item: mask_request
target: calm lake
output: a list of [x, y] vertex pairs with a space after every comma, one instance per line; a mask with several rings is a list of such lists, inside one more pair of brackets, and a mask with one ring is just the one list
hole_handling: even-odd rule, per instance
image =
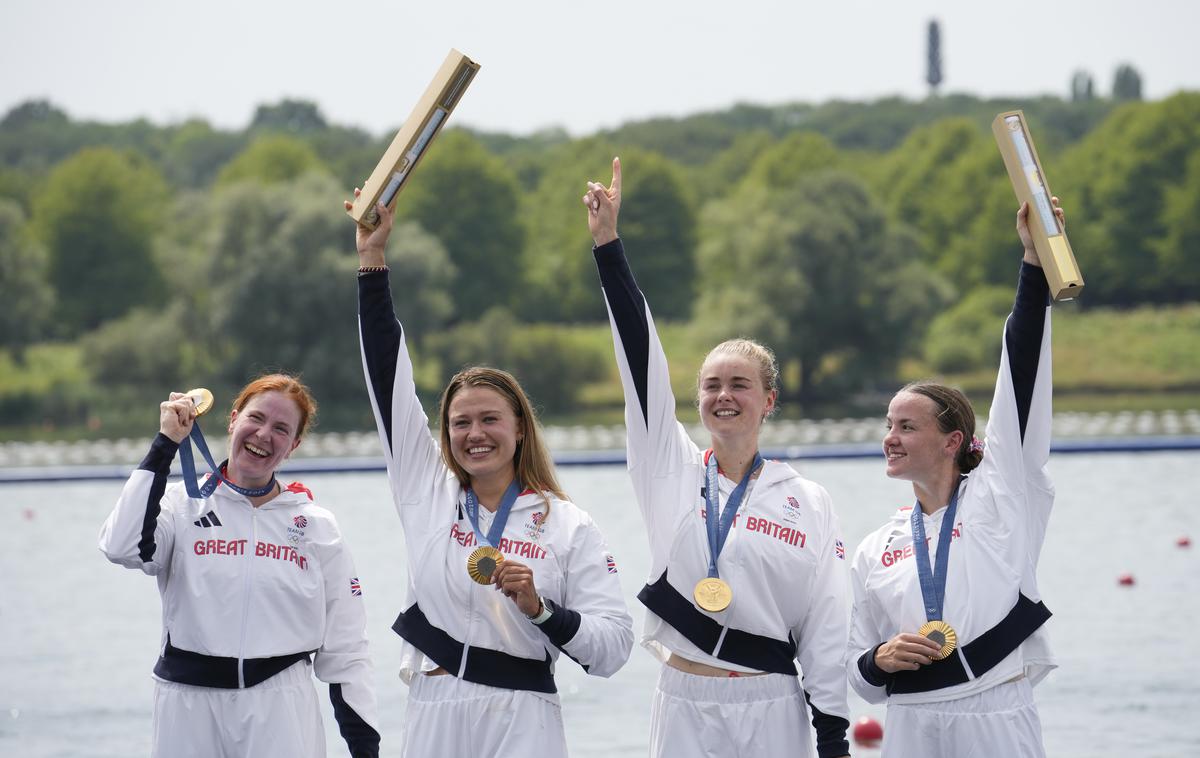
[[[1049, 625], [1060, 666], [1036, 691], [1049, 756], [1200, 756], [1200, 646], [1200, 545], [1181, 549], [1175, 542], [1184, 535], [1200, 542], [1200, 452], [1146, 454], [1056, 455], [1050, 465], [1059, 492], [1039, 570], [1044, 598], [1055, 614]], [[160, 634], [159, 602], [154, 578], [109, 564], [96, 548], [97, 533], [122, 486], [118, 482], [0, 485], [0, 755], [16, 758], [123, 758], [148, 754], [152, 688], [151, 674]], [[407, 690], [397, 677], [399, 640], [388, 627], [403, 604], [406, 565], [399, 528], [382, 473], [305, 476], [319, 503], [335, 512], [355, 556], [368, 605], [385, 755], [397, 755]], [[627, 666], [609, 681], [589, 677], [564, 656], [557, 675], [572, 755], [583, 758], [645, 755], [650, 700], [659, 665], [637, 644]], [[648, 569], [647, 546], [623, 467], [566, 467], [559, 471], [570, 496], [592, 513], [610, 541], [639, 634], [642, 614], [635, 597]], [[848, 550], [912, 495], [906, 484], [885, 479], [881, 459], [801, 462], [795, 467], [830, 490], [839, 513]], [[871, 714], [883, 722], [884, 710], [851, 697], [852, 720]], [[326, 714], [331, 757], [346, 754], [330, 713]], [[1118, 586], [1117, 576], [1129, 571], [1136, 585]], [[326, 688], [318, 684], [322, 702], [327, 703]], [[855, 756], [876, 754], [856, 748]]]

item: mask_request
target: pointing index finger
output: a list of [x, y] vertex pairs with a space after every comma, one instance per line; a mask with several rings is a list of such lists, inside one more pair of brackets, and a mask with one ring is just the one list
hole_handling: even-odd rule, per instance
[[613, 169], [613, 174], [611, 188], [614, 192], [619, 195], [621, 191], [621, 166], [619, 157], [614, 157], [612, 165]]

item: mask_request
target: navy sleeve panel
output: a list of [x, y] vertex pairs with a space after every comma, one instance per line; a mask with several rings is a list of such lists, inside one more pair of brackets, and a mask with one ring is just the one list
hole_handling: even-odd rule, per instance
[[1025, 433], [1038, 367], [1042, 336], [1044, 332], [1046, 308], [1050, 303], [1049, 287], [1042, 268], [1023, 262], [1021, 268], [1014, 306], [1005, 335], [1022, 439]]
[[824, 713], [812, 705], [810, 694], [805, 690], [805, 698], [812, 713], [812, 722], [816, 735], [817, 751], [819, 758], [837, 758], [850, 754], [849, 742], [846, 737], [850, 722], [844, 718]]
[[626, 360], [633, 378], [644, 420], [648, 423], [647, 399], [649, 351], [649, 330], [646, 301], [628, 265], [621, 240], [617, 239], [593, 250], [604, 294], [624, 348]]
[[368, 375], [379, 410], [381, 421], [386, 432], [389, 448], [392, 444], [391, 415], [391, 404], [396, 368], [397, 357], [402, 337], [402, 328], [395, 315], [387, 271], [360, 274], [358, 278], [360, 331]]
[[330, 699], [334, 708], [334, 714], [341, 734], [347, 744], [351, 758], [379, 758], [380, 734], [364, 721], [345, 701], [341, 692], [341, 684], [330, 684], [329, 689]]
[[154, 540], [157, 520], [161, 512], [160, 502], [164, 493], [172, 462], [180, 445], [160, 432], [155, 437], [147, 454], [139, 465], [139, 469], [153, 472], [154, 476], [149, 492], [138, 545], [139, 557], [144, 563], [153, 560], [157, 547]]
[[863, 654], [857, 662], [859, 670], [865, 681], [869, 684], [876, 687], [883, 687], [890, 683], [892, 676], [880, 668], [875, 661], [875, 656], [879, 648], [884, 643], [880, 643]]
[[574, 638], [581, 625], [581, 614], [577, 612], [558, 605], [551, 600], [544, 600], [546, 607], [551, 610], [551, 617], [541, 624], [537, 626], [555, 646], [561, 650]]

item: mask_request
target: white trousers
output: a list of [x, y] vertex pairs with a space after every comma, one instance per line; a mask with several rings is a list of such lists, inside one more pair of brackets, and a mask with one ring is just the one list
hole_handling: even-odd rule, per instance
[[809, 724], [808, 711], [797, 677], [778, 674], [738, 677], [711, 677], [689, 674], [663, 664], [652, 706], [650, 755], [654, 758], [774, 758], [812, 758], [816, 755], [814, 738]]
[[882, 758], [906, 758], [910, 756], [925, 758], [1044, 758], [1040, 720], [1033, 698], [1031, 685], [1027, 677], [1014, 682], [1008, 682], [971, 696], [944, 702], [918, 704], [888, 705], [882, 747]]
[[300, 661], [264, 682], [246, 689], [225, 689], [193, 686], [157, 680], [154, 699], [153, 758], [324, 758], [326, 754], [325, 734], [308, 661]]
[[450, 675], [428, 676], [418, 673], [410, 682], [402, 754], [406, 758], [482, 758], [496, 756], [537, 756], [547, 758], [567, 758], [567, 749], [560, 705], [557, 696], [525, 691], [504, 689], [468, 682]]

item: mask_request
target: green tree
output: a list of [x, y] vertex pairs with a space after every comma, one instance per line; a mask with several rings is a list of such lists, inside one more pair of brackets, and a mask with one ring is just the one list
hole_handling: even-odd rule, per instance
[[898, 358], [922, 336], [924, 323], [946, 299], [945, 283], [920, 262], [919, 242], [904, 230], [888, 222], [885, 212], [860, 182], [844, 174], [828, 173], [803, 178], [792, 188], [771, 191], [749, 184], [726, 202], [716, 201], [705, 208], [700, 256], [703, 324], [712, 340], [741, 335], [759, 338], [774, 348], [783, 367], [799, 376], [799, 387], [784, 387], [786, 397], [806, 402], [833, 399], [889, 378]]
[[1082, 70], [1078, 70], [1072, 76], [1070, 90], [1071, 102], [1084, 102], [1093, 100], [1095, 96], [1094, 91], [1094, 81], [1092, 76], [1089, 72]]
[[841, 167], [842, 157], [833, 143], [825, 137], [814, 132], [803, 131], [792, 133], [780, 141], [762, 150], [753, 161], [744, 181], [769, 188], [781, 188], [794, 185], [801, 177]]
[[569, 328], [547, 324], [523, 324], [507, 309], [496, 307], [486, 312], [479, 320], [461, 324], [430, 339], [431, 353], [439, 358], [447, 380], [449, 375], [468, 366], [485, 365], [503, 368], [515, 376], [529, 395], [537, 410], [546, 414], [569, 413], [574, 411], [582, 386], [602, 374], [608, 362], [608, 353], [594, 343], [574, 339]]
[[243, 134], [215, 130], [206, 121], [195, 119], [175, 127], [166, 141], [163, 158], [163, 168], [167, 179], [177, 186], [191, 188], [207, 187], [212, 184], [221, 168], [231, 161], [245, 146], [246, 140]]
[[391, 235], [387, 259], [395, 289], [394, 305], [409, 344], [422, 347], [426, 336], [444, 327], [455, 314], [456, 306], [452, 289], [457, 273], [443, 245], [416, 223], [411, 221], [397, 224]]
[[328, 125], [318, 106], [310, 101], [290, 99], [285, 99], [275, 104], [258, 106], [250, 124], [250, 130], [263, 130], [280, 131], [292, 134], [305, 134], [325, 130]]
[[1179, 216], [1164, 211], [1173, 188], [1187, 185], [1192, 156], [1200, 149], [1200, 93], [1181, 93], [1160, 102], [1130, 103], [1117, 110], [1096, 130], [1048, 168], [1054, 190], [1062, 198], [1067, 213], [1068, 233], [1087, 286], [1084, 295], [1088, 303], [1126, 306], [1141, 302], [1195, 299], [1193, 295], [1175, 285], [1182, 280], [1172, 267], [1180, 258], [1160, 259], [1161, 244], [1154, 241], [1170, 238], [1169, 227]]
[[242, 181], [253, 181], [262, 184], [273, 184], [290, 182], [307, 173], [329, 173], [327, 169], [307, 143], [295, 137], [283, 135], [265, 135], [256, 139], [243, 151], [221, 169], [216, 184], [223, 186]]
[[1115, 71], [1112, 94], [1113, 99], [1119, 101], [1142, 100], [1142, 83], [1141, 76], [1135, 68], [1128, 64], [1120, 64]]
[[44, 336], [53, 305], [53, 292], [47, 278], [47, 257], [44, 249], [27, 234], [24, 215], [19, 207], [11, 201], [0, 199], [0, 301], [4, 304], [0, 311], [0, 346], [10, 349], [19, 361], [22, 357], [24, 348]]
[[525, 240], [518, 216], [519, 190], [515, 180], [499, 159], [489, 155], [471, 135], [460, 130], [451, 130], [442, 134], [416, 168], [399, 199], [397, 209], [400, 218], [415, 221], [443, 244], [459, 274], [454, 290], [459, 317], [473, 320], [492, 305], [506, 305], [516, 300], [521, 279], [520, 254]]
[[1193, 151], [1188, 159], [1186, 173], [1180, 183], [1166, 188], [1161, 216], [1162, 235], [1148, 243], [1156, 255], [1163, 274], [1160, 283], [1160, 293], [1163, 299], [1178, 302], [1194, 302], [1200, 299], [1200, 148]]
[[994, 365], [1001, 351], [1002, 333], [997, 324], [1003, 324], [1012, 307], [1013, 291], [1011, 287], [986, 286], [973, 289], [962, 300], [933, 319], [924, 342], [924, 359], [937, 372], [958, 373], [981, 369]]
[[163, 301], [162, 277], [153, 257], [153, 240], [168, 202], [165, 184], [157, 171], [140, 157], [104, 148], [92, 148], [81, 152], [56, 167], [35, 199], [32, 226], [49, 251], [50, 279], [57, 297], [56, 322], [65, 336], [75, 336], [140, 305], [153, 305]]
[[219, 233], [209, 238], [211, 270], [206, 280], [220, 283], [205, 309], [209, 316], [206, 351], [218, 358], [222, 383], [228, 392], [255, 375], [272, 369], [301, 373], [322, 405], [323, 424], [333, 428], [353, 427], [367, 418], [362, 396], [345, 389], [361, 386], [362, 378], [356, 335], [353, 239], [354, 225], [338, 210], [344, 194], [328, 176], [308, 175], [294, 182], [267, 187], [233, 186], [214, 206]]
[[[610, 183], [613, 147], [599, 140], [581, 140], [546, 169], [537, 191], [528, 196], [522, 210], [530, 229], [530, 242], [524, 254], [529, 296], [520, 306], [517, 314], [528, 321], [603, 321], [605, 313], [593, 259], [589, 252], [592, 245], [581, 200], [588, 180]], [[631, 255], [640, 256], [639, 281], [661, 319], [687, 319], [695, 297], [695, 210], [680, 169], [659, 155], [638, 150], [620, 152], [624, 173], [623, 196], [619, 232]]]

